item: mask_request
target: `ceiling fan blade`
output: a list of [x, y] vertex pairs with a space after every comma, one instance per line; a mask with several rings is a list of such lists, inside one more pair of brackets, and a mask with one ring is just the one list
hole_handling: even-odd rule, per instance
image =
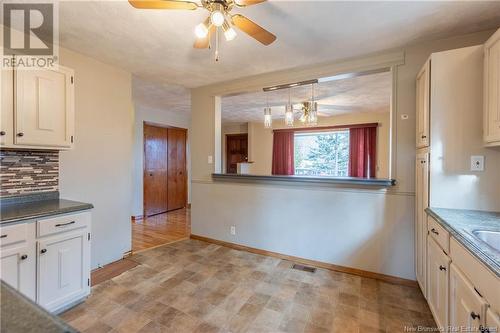
[[202, 38], [196, 38], [195, 42], [193, 46], [194, 48], [201, 49], [205, 49], [209, 47], [211, 37], [215, 31], [215, 27], [213, 25], [211, 26], [210, 27], [209, 32], [206, 37]]
[[232, 20], [235, 26], [255, 39], [265, 45], [269, 45], [276, 40], [276, 36], [271, 33], [244, 16], [239, 14], [234, 14], [236, 15], [232, 15]]
[[134, 8], [141, 9], [164, 9], [185, 10], [194, 10], [199, 7], [197, 3], [189, 1], [167, 0], [129, 0], [129, 2]]
[[235, 4], [240, 7], [244, 7], [259, 4], [263, 2], [265, 2], [268, 0], [238, 0], [234, 2], [236, 3]]

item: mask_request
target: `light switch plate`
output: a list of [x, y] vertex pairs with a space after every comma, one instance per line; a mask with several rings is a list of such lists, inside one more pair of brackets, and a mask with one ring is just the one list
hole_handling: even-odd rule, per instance
[[235, 235], [236, 233], [236, 228], [234, 225], [230, 227], [230, 231], [231, 235]]
[[480, 171], [484, 171], [484, 156], [479, 156], [479, 155], [477, 156], [471, 156], [471, 171], [475, 171], [476, 172]]

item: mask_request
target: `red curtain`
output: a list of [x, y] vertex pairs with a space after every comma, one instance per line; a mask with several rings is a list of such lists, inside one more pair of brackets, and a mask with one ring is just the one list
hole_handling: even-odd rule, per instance
[[272, 175], [294, 175], [294, 131], [275, 131], [273, 134], [273, 147], [272, 170]]
[[351, 177], [376, 178], [376, 164], [377, 166], [376, 154], [377, 127], [373, 126], [370, 127], [350, 128], [350, 140], [349, 169], [349, 176]]

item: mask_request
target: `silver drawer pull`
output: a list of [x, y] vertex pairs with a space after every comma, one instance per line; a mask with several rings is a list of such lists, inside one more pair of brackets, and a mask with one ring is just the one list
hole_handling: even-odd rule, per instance
[[1, 235], [0, 238], [6, 238], [7, 236], [7, 234], [3, 234], [5, 235]]
[[71, 221], [71, 222], [56, 224], [55, 227], [61, 227], [73, 224], [75, 223], [75, 221]]

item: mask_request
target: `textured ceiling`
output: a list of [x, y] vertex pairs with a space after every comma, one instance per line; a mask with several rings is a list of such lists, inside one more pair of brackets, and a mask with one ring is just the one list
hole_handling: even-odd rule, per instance
[[477, 1], [412, 2], [302, 1], [273, 1], [233, 11], [242, 13], [277, 35], [278, 39], [274, 44], [266, 47], [240, 32], [235, 40], [221, 43], [221, 61], [215, 64], [211, 50], [197, 50], [192, 48], [195, 25], [203, 21], [208, 13], [203, 9], [191, 11], [141, 10], [132, 8], [127, 1], [60, 1], [60, 42], [63, 46], [125, 69], [140, 77], [153, 81], [192, 87], [268, 72], [356, 56], [399, 47], [411, 42], [427, 39], [433, 39], [494, 28], [500, 26], [500, 1], [485, 2]]
[[[324, 117], [348, 113], [369, 112], [388, 112], [390, 107], [391, 87], [391, 76], [390, 72], [375, 74], [319, 83], [314, 86], [315, 99], [318, 103], [318, 115]], [[260, 92], [244, 94], [222, 98], [222, 122], [227, 123], [256, 122], [263, 121], [263, 110], [268, 101], [271, 108], [273, 119], [284, 118], [284, 105], [288, 102], [289, 89], [266, 92]], [[312, 91], [310, 85], [290, 89], [291, 102], [298, 110], [300, 106], [299, 102], [310, 100]]]
[[172, 85], [150, 81], [134, 76], [132, 81], [133, 99], [135, 104], [158, 110], [165, 110], [173, 112], [190, 113], [191, 105], [191, 98], [189, 89], [176, 85]]

